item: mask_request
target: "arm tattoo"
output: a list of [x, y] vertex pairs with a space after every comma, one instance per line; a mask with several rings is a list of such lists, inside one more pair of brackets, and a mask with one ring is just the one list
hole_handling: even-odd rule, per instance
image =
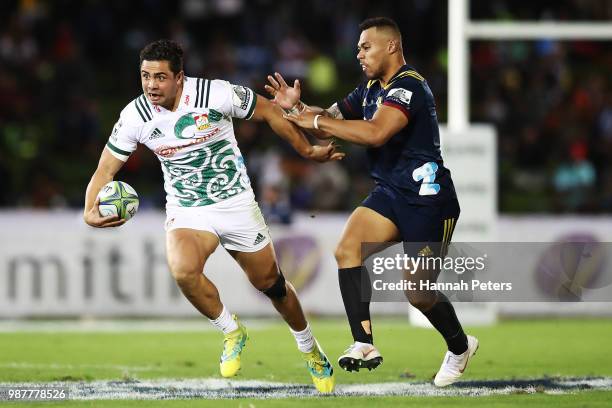
[[338, 107], [337, 103], [334, 103], [332, 106], [327, 109], [326, 110], [328, 116], [335, 119], [343, 119], [343, 116], [341, 112]]

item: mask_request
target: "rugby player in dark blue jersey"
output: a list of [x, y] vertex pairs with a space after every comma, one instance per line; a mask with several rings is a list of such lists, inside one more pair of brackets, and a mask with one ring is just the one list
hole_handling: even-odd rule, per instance
[[[357, 57], [367, 80], [346, 97], [325, 110], [305, 105], [300, 99], [300, 83], [296, 80], [290, 88], [279, 73], [268, 77], [270, 84], [265, 87], [287, 113], [286, 118], [320, 138], [333, 137], [366, 146], [371, 175], [377, 184], [372, 192], [350, 216], [335, 254], [339, 269], [339, 283], [354, 342], [339, 359], [339, 365], [348, 371], [357, 371], [361, 368], [375, 369], [382, 361], [382, 356], [374, 346], [368, 302], [362, 301], [362, 294], [372, 289], [361, 287], [362, 242], [386, 242], [397, 241], [427, 243], [427, 255], [445, 256], [443, 252], [451, 239], [460, 211], [450, 172], [443, 164], [434, 97], [425, 79], [405, 62], [399, 28], [392, 19], [377, 17], [362, 22]], [[424, 314], [445, 339], [448, 349], [434, 382], [438, 386], [446, 386], [458, 380], [478, 346], [477, 338], [465, 334], [447, 297], [438, 290], [408, 291], [408, 301]], [[433, 276], [417, 271], [416, 278], [429, 279]], [[434, 281], [439, 272], [434, 271]]]

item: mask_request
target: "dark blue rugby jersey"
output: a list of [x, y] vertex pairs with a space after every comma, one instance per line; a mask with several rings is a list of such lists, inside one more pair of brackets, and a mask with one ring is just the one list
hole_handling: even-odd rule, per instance
[[425, 79], [410, 67], [405, 64], [383, 89], [378, 80], [371, 80], [363, 83], [345, 98], [337, 103], [344, 119], [372, 119], [379, 106], [386, 105], [398, 109], [408, 117], [408, 125], [395, 134], [383, 146], [367, 148], [367, 152], [371, 175], [377, 184], [385, 186], [393, 192], [401, 194], [409, 203], [424, 205], [438, 205], [456, 197], [450, 171], [444, 167], [440, 149], [440, 139], [434, 97]]

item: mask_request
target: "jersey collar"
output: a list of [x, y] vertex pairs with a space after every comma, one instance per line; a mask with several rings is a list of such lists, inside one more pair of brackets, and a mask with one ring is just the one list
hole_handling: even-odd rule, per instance
[[404, 64], [404, 65], [400, 67], [398, 71], [389, 79], [388, 83], [390, 83], [394, 80], [395, 80], [397, 76], [398, 76], [403, 72], [411, 68], [406, 64]]
[[367, 84], [367, 89], [371, 88], [374, 84], [378, 84], [381, 89], [385, 89], [403, 72], [410, 69], [410, 65], [405, 64], [404, 65], [400, 67], [398, 71], [390, 78], [385, 87], [382, 86], [380, 79], [377, 79], [369, 80]]
[[410, 68], [407, 64], [404, 64], [404, 65], [400, 67], [398, 71], [392, 76], [384, 87], [383, 87], [381, 82], [378, 79], [379, 85], [380, 85], [382, 89], [386, 89], [394, 82], [397, 77], [407, 70], [411, 69]]

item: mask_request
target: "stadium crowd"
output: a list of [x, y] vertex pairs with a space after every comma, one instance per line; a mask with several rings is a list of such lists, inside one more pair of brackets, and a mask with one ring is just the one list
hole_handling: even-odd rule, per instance
[[[186, 48], [186, 75], [219, 78], [246, 85], [264, 95], [265, 75], [274, 71], [302, 80], [304, 100], [321, 104], [344, 97], [360, 80], [362, 74], [355, 58], [359, 22], [368, 16], [385, 15], [395, 18], [403, 32], [407, 61], [426, 77], [435, 95], [441, 123], [446, 121], [446, 80], [448, 67], [446, 5], [444, 1], [350, 1], [192, 0], [86, 1], [82, 2], [23, 0], [0, 2], [0, 200], [1, 207], [49, 208], [82, 207], [82, 193], [107, 137], [123, 106], [141, 93], [138, 69], [138, 51], [149, 41], [162, 37], [176, 39]], [[499, 210], [504, 213], [612, 212], [612, 75], [612, 41], [555, 41], [543, 39], [539, 41], [476, 41], [471, 43], [471, 121], [495, 124], [498, 130]], [[363, 199], [370, 186], [362, 148], [346, 145], [347, 159], [319, 166], [301, 159], [265, 127], [246, 121], [235, 121], [237, 136], [260, 202], [269, 222], [290, 222], [292, 210], [350, 210]], [[612, 20], [612, 2], [601, 0], [578, 0], [525, 2], [472, 0], [470, 13], [473, 19], [516, 20]], [[118, 176], [134, 186], [141, 196], [141, 207], [161, 208], [164, 203], [162, 175], [155, 156], [139, 148]]]

